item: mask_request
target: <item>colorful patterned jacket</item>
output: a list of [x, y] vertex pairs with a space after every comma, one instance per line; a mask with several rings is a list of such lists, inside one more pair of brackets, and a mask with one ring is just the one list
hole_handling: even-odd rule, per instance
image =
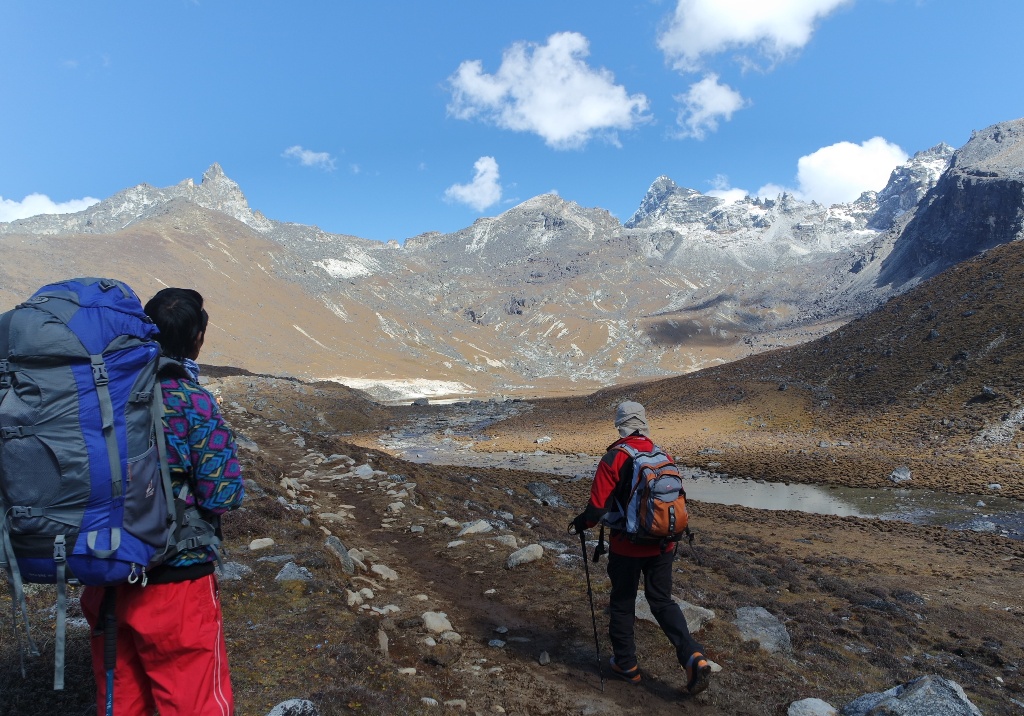
[[[192, 380], [174, 377], [161, 380], [164, 402], [164, 432], [167, 443], [172, 485], [176, 495], [186, 480], [190, 480], [191, 493], [188, 504], [198, 504], [201, 515], [219, 529], [219, 515], [240, 505], [244, 496], [244, 489], [234, 436], [225, 422], [214, 397]], [[208, 547], [180, 553], [166, 563], [166, 567], [182, 568], [211, 563], [216, 559], [214, 548]], [[196, 571], [159, 568], [163, 574], [177, 572], [184, 578], [191, 578]], [[161, 581], [178, 581], [173, 575], [161, 574]], [[211, 566], [201, 572], [213, 571]]]

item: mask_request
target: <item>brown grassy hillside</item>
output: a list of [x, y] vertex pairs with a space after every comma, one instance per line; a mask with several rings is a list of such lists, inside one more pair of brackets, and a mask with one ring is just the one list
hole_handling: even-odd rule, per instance
[[958, 492], [987, 491], [989, 483], [1001, 483], [1003, 494], [1024, 498], [1019, 466], [1024, 440], [1016, 435], [1024, 392], [1024, 318], [1019, 309], [1024, 288], [1024, 244], [1011, 242], [953, 268], [827, 336], [802, 346], [779, 350], [685, 376], [637, 385], [610, 388], [586, 397], [538, 402], [533, 413], [492, 427], [490, 450], [522, 449], [540, 434], [553, 437], [546, 450], [600, 452], [615, 436], [611, 421], [616, 403], [633, 398], [647, 405], [657, 440], [688, 464], [720, 463], [720, 471], [757, 478], [856, 485], [884, 485], [892, 469], [903, 464], [912, 469], [914, 485]]

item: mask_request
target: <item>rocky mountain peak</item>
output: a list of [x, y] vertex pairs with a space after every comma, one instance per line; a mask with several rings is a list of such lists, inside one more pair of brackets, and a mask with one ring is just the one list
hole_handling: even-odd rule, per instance
[[175, 202], [186, 201], [227, 215], [264, 234], [272, 233], [275, 224], [259, 213], [252, 211], [239, 185], [227, 177], [220, 165], [215, 163], [204, 172], [202, 182], [197, 186], [190, 177], [168, 188], [157, 188], [145, 183], [123, 190], [83, 211], [73, 214], [50, 214], [40, 215], [0, 225], [0, 235], [12, 233], [42, 234], [75, 233], [105, 234], [121, 230], [130, 224], [150, 216]]
[[1019, 179], [1024, 178], [1024, 118], [1012, 121], [999, 123], [985, 129], [973, 132], [970, 141], [955, 154], [952, 167], [960, 171], [981, 177], [987, 176], [992, 177], [998, 176], [1013, 177]]
[[916, 207], [927, 192], [936, 182], [949, 165], [955, 150], [947, 144], [941, 143], [934, 147], [917, 153], [905, 163], [894, 169], [885, 188], [877, 194], [877, 211], [868, 224], [869, 228], [884, 231], [892, 227], [899, 218]]
[[879, 285], [899, 286], [929, 277], [960, 261], [998, 245], [1024, 237], [1024, 131], [1024, 118], [997, 124], [973, 133], [970, 141], [952, 155], [948, 169], [922, 199], [913, 217], [906, 225], [883, 264], [878, 280]]
[[672, 224], [687, 224], [701, 221], [708, 213], [724, 203], [721, 199], [704, 195], [693, 189], [680, 187], [667, 176], [661, 175], [653, 182], [636, 212], [624, 225], [627, 228], [667, 228]]

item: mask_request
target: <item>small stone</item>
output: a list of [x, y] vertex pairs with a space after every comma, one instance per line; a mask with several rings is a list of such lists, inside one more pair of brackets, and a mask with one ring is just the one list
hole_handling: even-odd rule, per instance
[[467, 708], [467, 702], [463, 699], [453, 699], [444, 701], [444, 705], [449, 708], [459, 709], [463, 710]]
[[490, 523], [485, 520], [477, 520], [465, 526], [458, 534], [459, 537], [466, 535], [484, 533], [492, 531], [493, 527]]
[[398, 574], [392, 569], [382, 564], [374, 564], [370, 570], [372, 573], [376, 574], [386, 581], [398, 581]]
[[320, 713], [312, 702], [304, 699], [290, 699], [276, 705], [266, 716], [319, 716]]
[[364, 602], [363, 597], [359, 593], [346, 590], [346, 597], [347, 605], [351, 607], [354, 606], [361, 606]]
[[452, 548], [457, 547], [465, 544], [465, 540], [454, 540], [447, 543], [446, 548]]
[[381, 629], [378, 632], [378, 643], [383, 657], [386, 659], [389, 657], [388, 650], [389, 639], [385, 631]]
[[423, 526], [417, 525], [411, 525], [410, 528], [410, 532], [414, 534], [424, 533], [425, 529]]
[[312, 581], [313, 577], [312, 573], [306, 568], [298, 565], [293, 562], [288, 562], [281, 570], [275, 578], [275, 581], [286, 582], [305, 582]]
[[490, 539], [494, 542], [513, 549], [518, 549], [519, 546], [517, 538], [513, 535], [500, 535]]
[[439, 702], [435, 699], [428, 697], [422, 697], [419, 701], [426, 706], [433, 707], [439, 706]]
[[363, 478], [369, 478], [373, 476], [374, 472], [373, 468], [368, 465], [362, 465], [355, 468], [351, 471], [351, 474], [356, 477]]
[[423, 643], [427, 645], [429, 647], [433, 647], [437, 645], [437, 644], [436, 640], [432, 637], [426, 637], [423, 641]]
[[786, 713], [789, 716], [838, 716], [838, 713], [832, 705], [820, 699], [814, 698], [807, 698], [791, 703]]
[[892, 483], [898, 484], [912, 480], [911, 479], [911, 472], [909, 468], [905, 466], [901, 466], [890, 472], [889, 479]]
[[550, 664], [550, 657], [547, 651], [542, 651], [538, 658], [538, 663], [543, 666]]
[[342, 568], [343, 572], [350, 575], [355, 573], [355, 563], [349, 553], [345, 546], [337, 537], [333, 535], [327, 538], [324, 546], [328, 553], [335, 557], [338, 561]]
[[531, 544], [514, 552], [508, 557], [506, 565], [507, 569], [512, 569], [523, 564], [539, 560], [543, 557], [543, 548], [538, 544]]
[[226, 581], [239, 581], [252, 574], [254, 570], [247, 565], [236, 562], [228, 562], [223, 564], [222, 570], [219, 579]]
[[359, 590], [359, 593], [361, 597], [366, 600], [372, 600], [375, 596], [373, 590], [368, 587], [366, 587]]
[[413, 599], [417, 600], [418, 601], [428, 601], [429, 597], [425, 594], [421, 594], [414, 595]]
[[275, 541], [271, 538], [258, 538], [251, 541], [249, 545], [250, 552], [268, 548], [274, 545]]
[[498, 639], [493, 639], [488, 642], [488, 646], [495, 648], [503, 648], [506, 646], [506, 642], [502, 640]]
[[452, 630], [452, 625], [444, 612], [434, 612], [428, 611], [421, 615], [424, 627], [431, 632], [439, 634]]
[[408, 667], [404, 668], [400, 668], [397, 673], [404, 675], [415, 676], [417, 672], [416, 668], [412, 667]]
[[454, 631], [445, 631], [439, 637], [444, 641], [450, 643], [457, 644], [461, 643], [462, 639], [461, 635]]

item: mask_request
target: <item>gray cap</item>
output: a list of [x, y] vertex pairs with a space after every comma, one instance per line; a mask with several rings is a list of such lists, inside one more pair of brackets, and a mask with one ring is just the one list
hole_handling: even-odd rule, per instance
[[621, 437], [626, 437], [638, 431], [643, 435], [649, 437], [650, 432], [645, 409], [640, 403], [632, 401], [626, 401], [619, 404], [616, 412], [615, 425]]

